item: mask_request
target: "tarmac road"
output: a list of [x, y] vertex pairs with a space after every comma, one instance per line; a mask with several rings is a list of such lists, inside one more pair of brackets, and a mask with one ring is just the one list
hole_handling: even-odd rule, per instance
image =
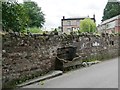
[[23, 87], [24, 88], [118, 88], [118, 58], [116, 58], [114, 59], [108, 60], [91, 66], [89, 67], [84, 68], [69, 72], [57, 77], [47, 80], [46, 80], [42, 82], [36, 83]]

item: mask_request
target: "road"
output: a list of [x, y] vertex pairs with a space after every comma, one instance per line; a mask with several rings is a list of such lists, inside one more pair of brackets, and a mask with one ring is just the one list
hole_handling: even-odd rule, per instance
[[118, 58], [116, 58], [114, 59], [108, 60], [100, 63], [98, 64], [93, 65], [89, 67], [84, 68], [69, 72], [57, 77], [47, 80], [43, 81], [42, 84], [44, 85], [42, 85], [39, 83], [41, 82], [37, 83], [23, 87], [24, 88], [118, 88]]

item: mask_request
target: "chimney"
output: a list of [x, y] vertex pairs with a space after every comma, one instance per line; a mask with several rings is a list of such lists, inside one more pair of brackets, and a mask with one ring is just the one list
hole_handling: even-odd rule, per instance
[[94, 22], [96, 22], [95, 15], [94, 13], [93, 16]]
[[95, 19], [95, 14], [93, 14], [93, 18]]
[[65, 19], [65, 16], [63, 16], [63, 19]]

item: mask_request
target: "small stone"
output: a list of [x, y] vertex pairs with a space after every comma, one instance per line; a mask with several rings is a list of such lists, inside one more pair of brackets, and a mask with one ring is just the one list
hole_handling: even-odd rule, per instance
[[44, 85], [44, 82], [42, 81], [40, 81], [40, 85]]
[[6, 50], [2, 50], [3, 53], [6, 53]]

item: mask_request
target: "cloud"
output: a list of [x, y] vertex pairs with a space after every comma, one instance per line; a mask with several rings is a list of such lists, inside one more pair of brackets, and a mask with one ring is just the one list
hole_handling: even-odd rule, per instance
[[101, 21], [103, 15], [103, 11], [108, 0], [101, 0], [103, 1], [99, 0], [31, 0], [37, 2], [40, 7], [41, 7], [44, 14], [45, 14], [46, 22], [44, 26], [44, 27], [49, 28], [53, 27], [57, 27], [61, 25], [61, 20], [63, 15], [64, 16], [67, 18], [74, 17], [81, 17], [86, 16], [90, 15], [88, 16], [93, 17], [93, 14], [97, 15], [96, 16], [96, 20], [97, 22], [95, 23], [99, 24]]

